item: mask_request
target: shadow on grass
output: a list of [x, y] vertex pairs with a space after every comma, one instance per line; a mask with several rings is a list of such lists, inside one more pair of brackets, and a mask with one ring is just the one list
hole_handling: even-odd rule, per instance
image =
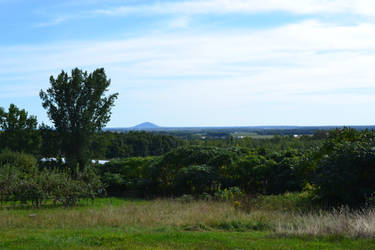
[[104, 198], [97, 198], [93, 200], [91, 199], [82, 199], [74, 206], [65, 206], [60, 203], [54, 203], [53, 200], [48, 200], [38, 207], [37, 207], [30, 202], [23, 203], [19, 202], [14, 202], [10, 201], [8, 202], [4, 202], [0, 204], [0, 211], [3, 210], [40, 210], [49, 209], [64, 208], [68, 209], [87, 208], [99, 208], [111, 205], [112, 206], [120, 206], [126, 204], [144, 204], [148, 202], [146, 200], [136, 199], [125, 198], [109, 197]]

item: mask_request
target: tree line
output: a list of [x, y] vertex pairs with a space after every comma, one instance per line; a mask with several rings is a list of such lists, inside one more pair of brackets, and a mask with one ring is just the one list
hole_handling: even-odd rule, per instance
[[[50, 76], [51, 87], [40, 93], [42, 104], [55, 127], [50, 127], [43, 124], [38, 127], [37, 118], [11, 104], [8, 110], [0, 109], [0, 202], [24, 203], [31, 202], [37, 207], [49, 200], [68, 206], [74, 206], [80, 199], [96, 197], [107, 194], [113, 196], [150, 198], [159, 197], [177, 197], [183, 195], [190, 195], [194, 197], [208, 197], [225, 192], [239, 192], [250, 195], [282, 194], [288, 192], [307, 192], [312, 201], [325, 206], [335, 206], [342, 205], [359, 206], [375, 200], [375, 185], [373, 181], [375, 174], [375, 132], [367, 130], [360, 131], [348, 128], [317, 132], [312, 136], [304, 136], [297, 138], [290, 136], [275, 136], [269, 139], [233, 138], [198, 140], [192, 138], [188, 140], [169, 135], [140, 132], [119, 133], [103, 132], [102, 128], [108, 123], [117, 94], [106, 95], [110, 82], [102, 68], [89, 73], [74, 68], [69, 76], [64, 71], [55, 78]], [[94, 158], [113, 159], [104, 165], [95, 165], [89, 161]], [[44, 162], [39, 160], [45, 156], [59, 159], [55, 162]]]
[[365, 204], [373, 199], [375, 194], [375, 184], [373, 180], [375, 176], [375, 131], [359, 131], [347, 128], [330, 131], [327, 138], [320, 145], [304, 150], [293, 148], [277, 151], [271, 149], [234, 146], [228, 147], [222, 147], [198, 145], [180, 147], [161, 156], [151, 157], [132, 157], [124, 159], [111, 161], [103, 166], [97, 166], [98, 170], [103, 181], [107, 186], [109, 194], [123, 196], [134, 195], [138, 197], [175, 197], [187, 194], [197, 197], [203, 194], [212, 195], [223, 190], [237, 188], [246, 194], [262, 195], [282, 194], [288, 192], [308, 192], [310, 199], [318, 204], [329, 207], [343, 205], [357, 206]]

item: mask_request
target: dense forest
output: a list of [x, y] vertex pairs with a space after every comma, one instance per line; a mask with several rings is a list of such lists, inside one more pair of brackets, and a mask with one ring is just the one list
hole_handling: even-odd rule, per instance
[[225, 190], [236, 188], [242, 192], [251, 195], [262, 194], [266, 195], [290, 192], [308, 192], [312, 201], [323, 206], [335, 206], [343, 204], [353, 206], [362, 205], [372, 200], [375, 189], [375, 184], [371, 181], [375, 174], [374, 168], [375, 152], [375, 131], [359, 131], [347, 128], [325, 132], [327, 138], [322, 138], [322, 132], [315, 136], [295, 138], [278, 136], [271, 139], [256, 139], [246, 138], [233, 141], [229, 140], [218, 140], [206, 141], [199, 143], [191, 141], [160, 156], [140, 157], [135, 157], [113, 160], [102, 166], [96, 166], [98, 172], [111, 195], [131, 195], [139, 197], [179, 196], [189, 194], [198, 197], [202, 195], [209, 195], [214, 196]]
[[[106, 164], [93, 164], [74, 179], [64, 169], [57, 131], [44, 125], [37, 127], [36, 119], [23, 110], [18, 110], [16, 106], [11, 106], [12, 112], [23, 113], [24, 119], [7, 119], [6, 115], [2, 120], [0, 166], [0, 197], [2, 201], [11, 201], [32, 202], [37, 205], [48, 199], [53, 199], [66, 205], [72, 205], [82, 198], [93, 198], [99, 195], [146, 198], [163, 197], [176, 197], [189, 194], [194, 197], [218, 197], [226, 190], [232, 190], [250, 195], [265, 194], [282, 194], [288, 192], [307, 192], [317, 204], [332, 206], [344, 204], [355, 206], [362, 205], [372, 199], [375, 188], [371, 178], [375, 177], [374, 165], [375, 155], [375, 131], [360, 131], [349, 128], [315, 132], [313, 136], [283, 136], [277, 135], [270, 138], [254, 138], [250, 137], [238, 138], [228, 137], [224, 139], [182, 139], [172, 135], [140, 131], [123, 133], [111, 132], [96, 132], [92, 138], [89, 148], [91, 159], [109, 159]], [[56, 161], [42, 161], [47, 158], [55, 158]]]

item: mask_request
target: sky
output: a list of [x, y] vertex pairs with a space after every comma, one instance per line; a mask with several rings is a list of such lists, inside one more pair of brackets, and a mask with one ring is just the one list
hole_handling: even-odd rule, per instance
[[7, 108], [11, 102], [38, 117], [38, 121], [50, 124], [39, 97], [39, 90], [48, 88], [50, 75], [57, 76], [62, 70], [70, 72], [75, 67], [89, 71], [103, 67], [112, 83], [108, 93], [119, 93], [108, 127], [127, 127], [148, 121], [164, 126], [246, 126], [279, 125], [375, 125], [375, 0], [154, 0], [68, 0], [64, 1], [38, 0], [0, 0], [0, 106]]

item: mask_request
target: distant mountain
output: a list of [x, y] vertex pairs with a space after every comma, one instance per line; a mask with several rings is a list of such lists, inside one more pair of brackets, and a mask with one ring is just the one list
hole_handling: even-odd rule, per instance
[[157, 125], [150, 122], [145, 122], [140, 124], [139, 124], [131, 128], [132, 129], [141, 130], [145, 130], [156, 129], [161, 128], [161, 127]]
[[[169, 132], [173, 133], [181, 131], [186, 132], [197, 132], [201, 133], [209, 131], [225, 131], [229, 133], [238, 132], [256, 132], [262, 134], [266, 133], [267, 134], [271, 134], [271, 133], [283, 135], [288, 134], [312, 134], [318, 130], [330, 130], [338, 128], [342, 128], [345, 127], [341, 125], [333, 126], [246, 126], [210, 127], [162, 127], [157, 125], [150, 122], [145, 122], [133, 127], [124, 128], [126, 127], [108, 128], [103, 129], [106, 131], [122, 132], [133, 131], [131, 130], [138, 131], [144, 130], [147, 131], [158, 131]], [[361, 130], [367, 129], [371, 130], [375, 130], [375, 125], [366, 125], [362, 126], [347, 126], [354, 129]]]

